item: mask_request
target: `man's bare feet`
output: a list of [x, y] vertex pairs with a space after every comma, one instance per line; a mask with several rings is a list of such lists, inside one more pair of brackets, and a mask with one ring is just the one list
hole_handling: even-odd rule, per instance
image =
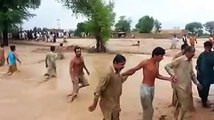
[[72, 95], [72, 97], [70, 101], [71, 102], [73, 102], [75, 98], [76, 100], [77, 96], [78, 95]]

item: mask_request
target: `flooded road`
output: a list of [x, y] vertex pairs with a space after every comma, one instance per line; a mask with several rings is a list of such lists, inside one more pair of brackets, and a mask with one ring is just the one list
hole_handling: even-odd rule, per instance
[[[71, 53], [66, 53], [66, 59], [57, 61], [57, 77], [41, 84], [39, 82], [43, 79], [43, 75], [46, 71], [44, 62], [40, 62], [45, 58], [45, 53], [34, 51], [39, 47], [31, 46], [25, 46], [20, 45], [16, 47], [18, 54], [23, 64], [17, 66], [20, 71], [9, 77], [2, 75], [7, 70], [7, 66], [1, 67], [0, 70], [1, 76], [0, 79], [0, 119], [3, 120], [102, 120], [102, 115], [99, 106], [97, 108], [93, 113], [88, 112], [88, 106], [93, 102], [93, 93], [101, 75], [112, 62], [114, 55], [106, 54], [93, 54], [83, 53], [85, 63], [91, 74], [90, 76], [86, 76], [89, 81], [90, 85], [89, 87], [81, 89], [78, 97], [73, 103], [68, 103], [69, 99], [65, 96], [72, 91], [72, 85], [68, 71], [70, 59], [73, 54]], [[122, 110], [121, 115], [121, 120], [141, 120], [142, 111], [140, 101], [139, 92], [139, 88], [142, 78], [142, 71], [138, 71], [125, 82], [123, 86], [123, 93], [121, 97], [121, 106]], [[171, 101], [172, 91], [170, 83], [165, 81], [157, 80], [156, 83], [154, 103], [155, 113], [154, 120], [158, 120], [161, 115], [167, 114], [168, 120], [172, 120], [172, 113], [173, 109], [168, 107]], [[214, 114], [207, 109], [203, 109], [198, 102], [198, 95], [195, 86], [193, 87], [194, 93], [194, 98], [196, 106], [196, 113], [193, 114], [192, 120], [213, 120]], [[142, 59], [149, 58], [151, 55], [142, 55], [124, 54], [127, 60], [127, 62], [124, 71], [138, 64]], [[163, 67], [167, 63], [171, 61], [172, 57], [167, 57], [161, 62], [160, 71], [162, 74], [167, 75]], [[214, 99], [211, 95], [211, 100]], [[214, 93], [212, 89], [212, 93]]]

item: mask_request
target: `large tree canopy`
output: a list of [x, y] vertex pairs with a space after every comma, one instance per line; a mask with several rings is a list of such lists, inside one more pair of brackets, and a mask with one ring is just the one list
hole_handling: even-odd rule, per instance
[[8, 33], [11, 29], [12, 28], [17, 27], [17, 25], [22, 23], [23, 20], [28, 20], [28, 18], [34, 16], [34, 15], [29, 12], [29, 7], [30, 9], [34, 9], [38, 8], [41, 2], [40, 0], [0, 0], [0, 29], [3, 33], [3, 43], [4, 45], [8, 45]]
[[208, 21], [210, 22], [206, 22], [204, 25], [204, 26], [206, 30], [207, 31], [211, 34], [213, 34], [214, 32], [214, 21]]
[[190, 22], [192, 23], [188, 23], [185, 27], [185, 30], [187, 30], [192, 33], [195, 34], [199, 34], [199, 31], [200, 33], [203, 28], [202, 24], [199, 22]]
[[126, 19], [126, 17], [124, 16], [120, 16], [120, 17], [119, 21], [115, 24], [115, 30], [118, 31], [126, 32], [130, 32], [131, 28], [131, 20], [130, 19]]
[[161, 22], [160, 22], [156, 19], [154, 22], [154, 29], [155, 33], [160, 33], [162, 28], [162, 26]]
[[113, 11], [114, 4], [112, 2], [106, 3], [102, 0], [59, 0], [61, 3], [69, 9], [71, 9], [73, 13], [77, 15], [79, 14], [84, 16], [88, 18], [88, 20], [90, 28], [89, 28], [95, 37], [97, 41], [97, 52], [104, 51], [105, 51], [105, 42], [110, 38], [111, 32], [111, 28], [114, 22], [115, 14]]
[[154, 26], [154, 21], [153, 17], [147, 16], [143, 16], [145, 17], [140, 18], [138, 22], [135, 27], [136, 27], [137, 30], [141, 33], [150, 33], [152, 30]]

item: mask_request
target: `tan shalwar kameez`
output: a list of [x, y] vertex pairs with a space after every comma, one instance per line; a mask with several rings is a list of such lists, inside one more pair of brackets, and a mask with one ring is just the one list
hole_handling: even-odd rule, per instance
[[108, 71], [100, 81], [97, 88], [96, 89], [94, 95], [95, 93], [95, 99], [99, 99], [100, 97], [100, 107], [104, 117], [104, 120], [119, 120], [119, 115], [121, 110], [120, 105], [120, 97], [122, 93], [122, 87], [123, 81], [124, 83], [128, 76], [121, 76], [119, 72], [118, 74], [114, 69], [113, 67], [110, 67], [110, 71], [109, 69]]
[[[189, 88], [188, 86], [189, 90], [190, 100], [189, 107], [189, 111], [194, 111], [195, 110], [194, 105], [192, 91], [192, 85], [191, 83]], [[173, 89], [172, 105], [172, 106], [176, 106], [178, 102], [178, 101], [175, 94], [175, 90]], [[183, 54], [184, 53], [180, 52], [174, 56], [173, 59], [174, 60], [177, 58], [182, 56]], [[174, 83], [172, 83], [172, 88], [174, 88]]]
[[50, 77], [56, 77], [56, 61], [57, 57], [56, 53], [52, 52], [49, 52], [46, 56], [47, 62], [48, 68], [47, 66], [47, 71], [46, 75], [48, 75]]
[[175, 117], [178, 120], [187, 120], [189, 119], [186, 113], [187, 113], [188, 109], [189, 109], [190, 99], [190, 94], [191, 80], [196, 84], [200, 83], [197, 80], [193, 70], [192, 60], [188, 60], [186, 56], [184, 55], [178, 58], [177, 58], [170, 63], [165, 66], [166, 71], [171, 75], [175, 74], [177, 78], [177, 82], [174, 85], [174, 91], [176, 96], [178, 100], [178, 105], [176, 106]]

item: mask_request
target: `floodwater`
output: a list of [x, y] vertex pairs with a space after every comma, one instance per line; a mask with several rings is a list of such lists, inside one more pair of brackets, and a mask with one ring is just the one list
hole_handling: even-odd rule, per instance
[[[66, 59], [57, 61], [57, 77], [46, 82], [40, 83], [43, 79], [43, 75], [46, 71], [45, 65], [43, 61], [45, 56], [45, 51], [37, 51], [39, 47], [33, 46], [17, 45], [17, 51], [22, 63], [18, 65], [19, 72], [15, 73], [10, 77], [2, 75], [7, 71], [7, 66], [1, 67], [0, 70], [1, 75], [0, 80], [0, 119], [3, 120], [102, 120], [102, 115], [99, 107], [92, 113], [88, 112], [88, 107], [93, 101], [93, 92], [99, 80], [100, 76], [112, 62], [114, 55], [106, 54], [93, 54], [83, 53], [85, 63], [91, 74], [90, 76], [86, 76], [89, 81], [90, 85], [89, 87], [81, 89], [78, 98], [70, 104], [69, 101], [70, 99], [66, 97], [72, 90], [72, 85], [68, 71], [70, 59], [73, 55], [73, 53], [66, 53]], [[121, 115], [121, 120], [141, 120], [142, 111], [140, 103], [139, 88], [142, 78], [142, 71], [138, 71], [125, 82], [123, 86], [123, 93], [121, 97], [121, 106], [122, 110]], [[172, 120], [173, 108], [168, 107], [171, 101], [172, 91], [170, 83], [165, 81], [157, 80], [156, 83], [154, 103], [155, 112], [154, 116], [154, 120], [158, 120], [161, 115], [167, 115], [167, 120]], [[208, 109], [203, 109], [198, 102], [199, 100], [195, 86], [193, 87], [196, 112], [191, 114], [192, 115], [191, 120], [214, 120], [214, 114]], [[138, 64], [142, 59], [149, 58], [149, 55], [131, 54], [124, 54], [127, 60], [127, 61], [124, 71]], [[161, 74], [167, 75], [163, 67], [167, 63], [171, 61], [172, 57], [166, 57], [161, 63], [160, 70]], [[214, 97], [211, 96], [212, 101]]]

